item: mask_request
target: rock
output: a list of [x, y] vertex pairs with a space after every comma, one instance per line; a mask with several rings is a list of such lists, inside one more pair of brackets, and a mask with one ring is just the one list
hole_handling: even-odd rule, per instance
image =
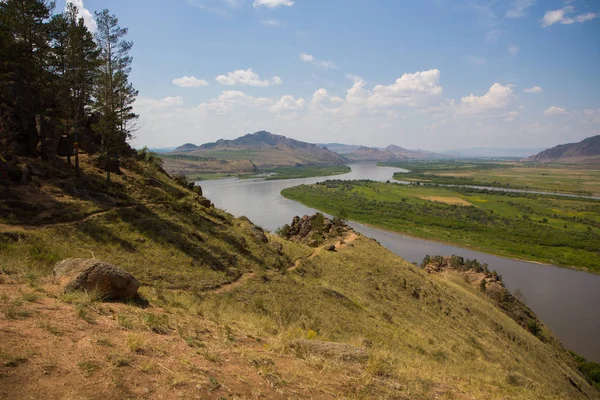
[[282, 255], [283, 253], [283, 245], [281, 243], [277, 242], [274, 243], [275, 250], [276, 250], [278, 254]]
[[[194, 186], [193, 186], [192, 191], [200, 196], [203, 196], [203, 192], [201, 187], [200, 185], [196, 185]], [[193, 185], [194, 185], [194, 183], [192, 183]]]
[[54, 276], [57, 283], [61, 285], [65, 293], [80, 290], [90, 291], [97, 290], [101, 293], [102, 298], [106, 300], [125, 300], [135, 298], [139, 287], [139, 282], [128, 272], [112, 264], [100, 260], [92, 259], [66, 259], [57, 263], [54, 268]]
[[314, 340], [298, 339], [290, 342], [290, 347], [300, 355], [304, 355], [309, 354], [331, 358], [343, 361], [366, 362], [368, 359], [369, 355], [367, 350], [347, 344]]
[[332, 252], [336, 251], [336, 249], [335, 245], [330, 245], [326, 247], [327, 252], [328, 251], [332, 251]]
[[250, 231], [250, 234], [255, 241], [259, 243], [268, 243], [268, 239], [261, 228], [253, 225]]
[[214, 207], [213, 203], [209, 200], [203, 197], [201, 197], [198, 199], [198, 203], [202, 206], [207, 208], [211, 208]]

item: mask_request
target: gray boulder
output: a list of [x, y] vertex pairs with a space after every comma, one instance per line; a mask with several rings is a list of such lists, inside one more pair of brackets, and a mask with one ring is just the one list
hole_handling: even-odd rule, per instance
[[136, 297], [139, 286], [139, 282], [128, 272], [112, 264], [100, 260], [92, 259], [66, 259], [57, 263], [54, 268], [54, 276], [56, 281], [63, 289], [65, 293], [81, 290], [89, 291], [98, 290], [104, 300], [128, 300]]

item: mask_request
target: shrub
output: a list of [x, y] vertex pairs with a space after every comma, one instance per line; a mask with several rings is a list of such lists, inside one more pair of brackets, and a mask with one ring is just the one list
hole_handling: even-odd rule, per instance
[[540, 337], [541, 332], [541, 328], [537, 321], [532, 319], [533, 320], [529, 320], [527, 324], [527, 330], [537, 337]]
[[277, 228], [275, 231], [276, 235], [281, 236], [279, 237], [285, 238], [288, 236], [290, 229], [291, 228], [289, 224], [286, 224], [282, 226]]

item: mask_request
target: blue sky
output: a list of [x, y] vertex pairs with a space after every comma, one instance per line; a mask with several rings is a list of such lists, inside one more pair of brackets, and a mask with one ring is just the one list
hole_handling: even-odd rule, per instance
[[187, 142], [200, 143], [239, 136], [262, 129], [311, 142], [335, 142], [383, 146], [393, 143], [404, 147], [436, 150], [480, 146], [507, 147], [543, 147], [582, 139], [600, 133], [600, 2], [591, 0], [240, 0], [69, 0], [83, 7], [89, 27], [94, 23], [87, 12], [107, 8], [118, 16], [122, 25], [129, 28], [129, 39], [134, 41], [132, 81], [141, 93], [135, 107], [141, 117], [134, 145], [172, 146]]

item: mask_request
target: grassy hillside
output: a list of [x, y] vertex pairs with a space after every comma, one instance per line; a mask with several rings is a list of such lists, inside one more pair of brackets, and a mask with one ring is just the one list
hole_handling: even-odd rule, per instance
[[[354, 234], [337, 243], [336, 252], [316, 249], [266, 234], [245, 218], [236, 218], [209, 205], [206, 200], [167, 177], [154, 163], [129, 159], [109, 190], [103, 186], [101, 172], [83, 159], [84, 178], [77, 180], [69, 167], [47, 168], [34, 162], [36, 171], [48, 176], [25, 185], [11, 185], [0, 193], [0, 321], [0, 397], [47, 398], [264, 398], [529, 399], [600, 398], [582, 375], [571, 355], [560, 346], [544, 326], [536, 336], [517, 324], [464, 279], [452, 273], [430, 275], [389, 252], [373, 240]], [[50, 277], [53, 263], [67, 257], [93, 257], [115, 263], [135, 275], [143, 283], [140, 292], [149, 305], [101, 303], [94, 293], [63, 295]]]
[[328, 181], [314, 185], [304, 185], [286, 189], [282, 192], [284, 196], [332, 214], [343, 208], [353, 220], [428, 239], [434, 239], [478, 249], [486, 252], [578, 268], [598, 273], [600, 269], [597, 251], [600, 240], [600, 201], [528, 194], [478, 190], [463, 188], [451, 188], [380, 183], [369, 181]]

